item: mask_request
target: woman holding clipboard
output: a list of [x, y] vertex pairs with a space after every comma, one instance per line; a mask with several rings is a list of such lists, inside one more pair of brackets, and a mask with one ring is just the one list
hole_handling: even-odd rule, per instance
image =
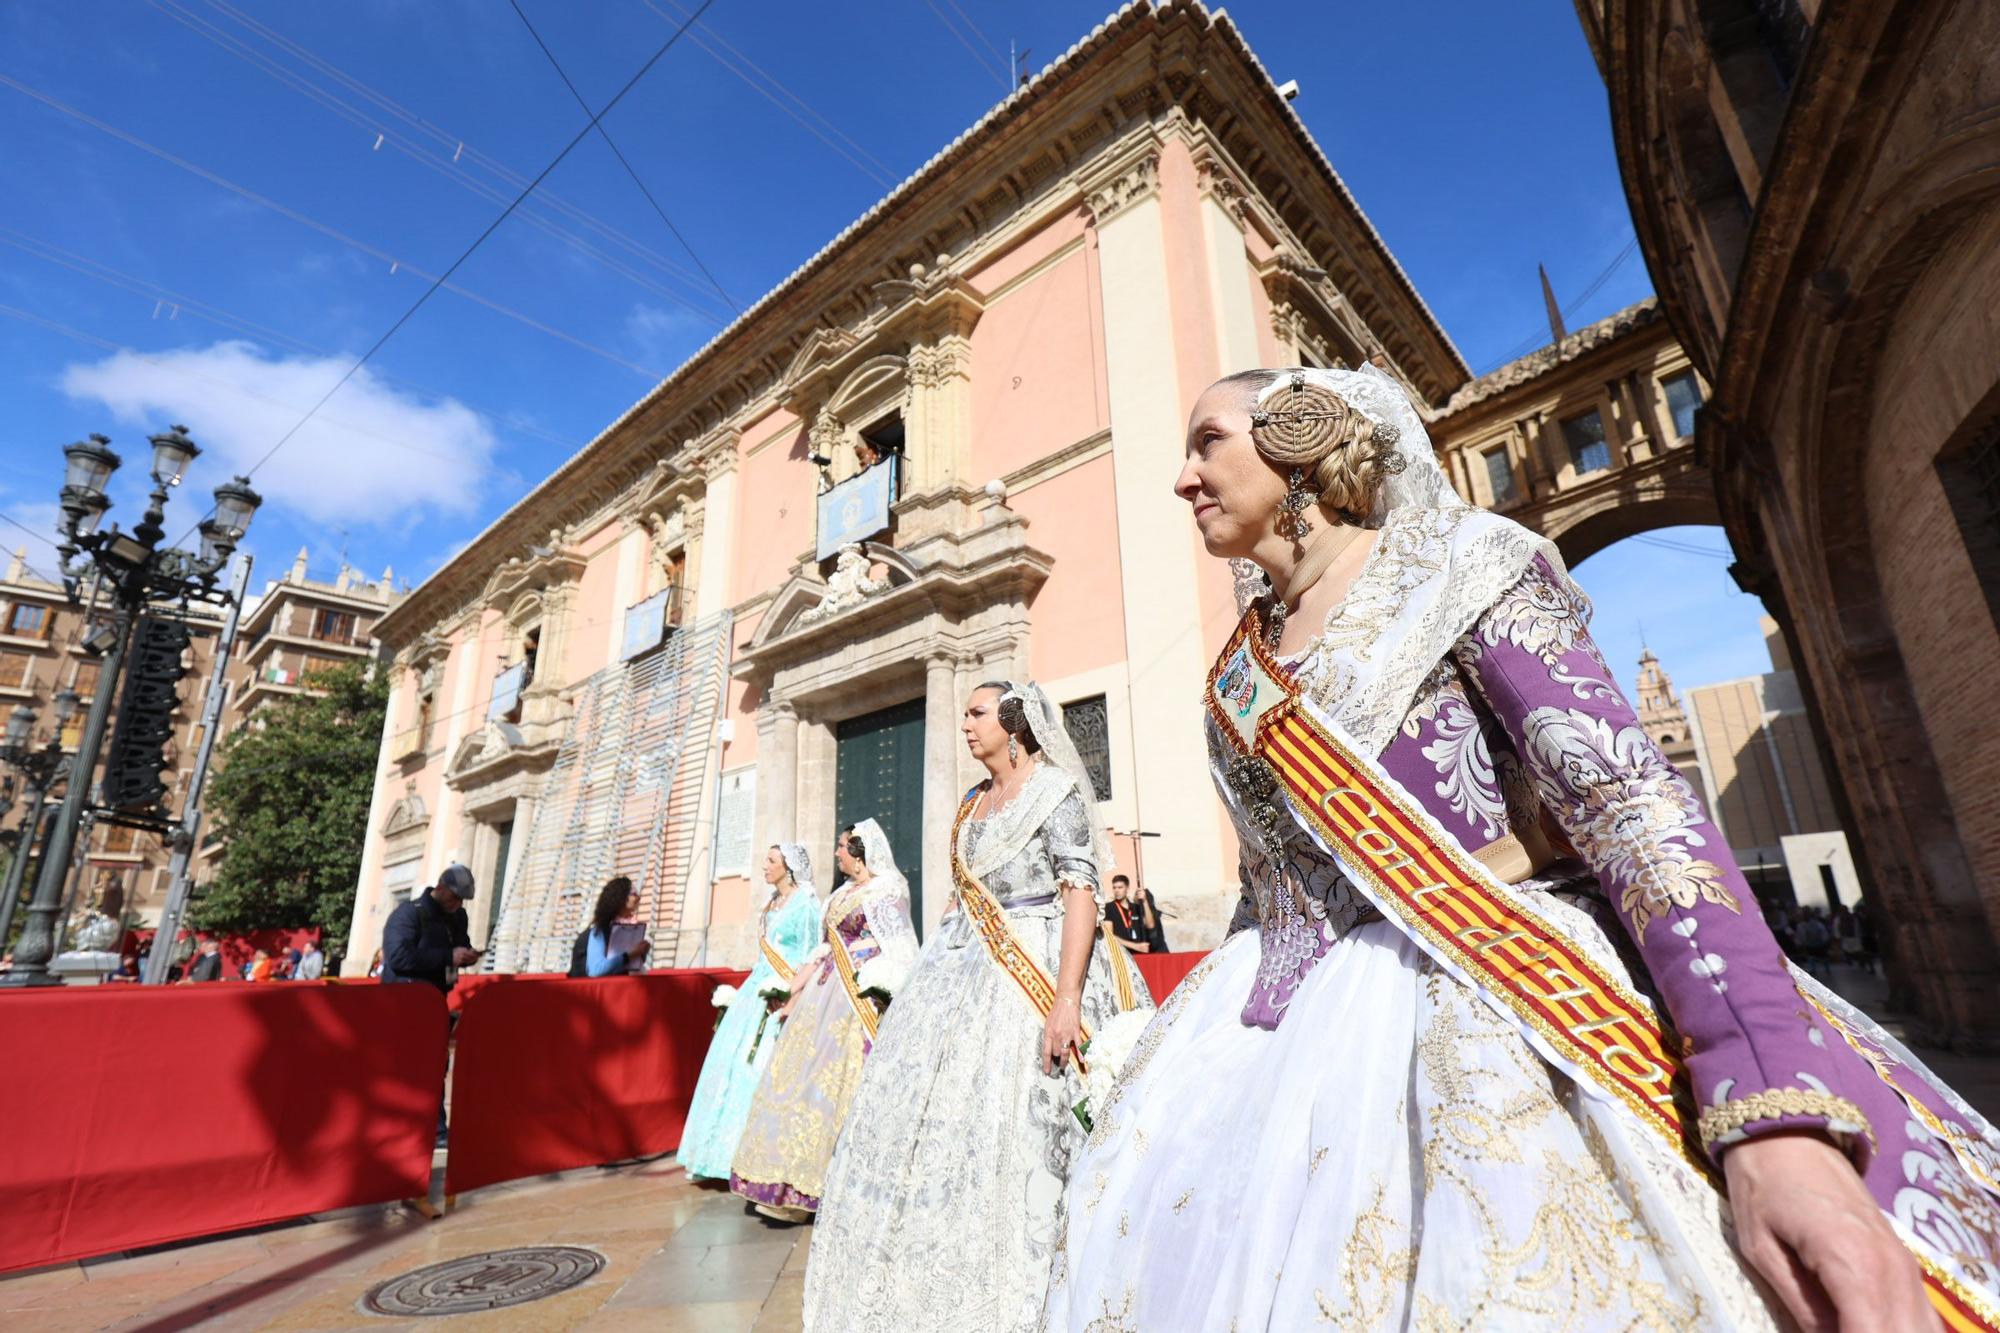
[[639, 896], [628, 877], [618, 876], [608, 881], [601, 891], [594, 910], [592, 924], [587, 936], [585, 959], [585, 976], [596, 977], [625, 974], [642, 968], [650, 948], [643, 923], [631, 919], [639, 908]]

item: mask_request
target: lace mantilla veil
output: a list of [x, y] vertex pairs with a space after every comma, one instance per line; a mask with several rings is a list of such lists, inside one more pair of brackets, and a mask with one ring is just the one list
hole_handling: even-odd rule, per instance
[[815, 891], [812, 879], [812, 868], [809, 852], [802, 843], [781, 843], [778, 848], [785, 865], [798, 888], [803, 889], [810, 894]]
[[1331, 391], [1378, 425], [1392, 427], [1400, 463], [1385, 470], [1367, 525], [1382, 530], [1378, 543], [1299, 669], [1313, 697], [1365, 748], [1378, 755], [1392, 739], [1427, 677], [1486, 609], [1521, 578], [1537, 555], [1545, 557], [1565, 592], [1587, 618], [1589, 601], [1570, 579], [1554, 544], [1511, 520], [1469, 504], [1456, 493], [1440, 464], [1421, 418], [1402, 385], [1379, 368], [1364, 364], [1359, 370], [1287, 369], [1257, 395], [1257, 408], [1277, 407], [1296, 378]]
[[1002, 699], [1017, 699], [1022, 705], [1029, 728], [1040, 748], [1042, 761], [1050, 764], [1072, 779], [1082, 799], [1090, 824], [1093, 855], [1100, 883], [1107, 882], [1116, 866], [1089, 772], [1063, 722], [1060, 710], [1037, 683], [1009, 683]]

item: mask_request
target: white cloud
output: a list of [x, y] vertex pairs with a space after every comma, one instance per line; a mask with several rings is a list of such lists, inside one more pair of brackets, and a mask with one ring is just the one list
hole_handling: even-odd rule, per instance
[[[428, 402], [381, 381], [364, 366], [253, 476], [257, 490], [320, 523], [383, 525], [430, 511], [461, 515], [472, 511], [489, 482], [496, 439], [481, 416], [452, 398]], [[183, 423], [205, 451], [187, 476], [194, 495], [204, 495], [229, 476], [255, 466], [352, 364], [345, 358], [271, 355], [247, 341], [224, 341], [205, 348], [185, 348], [146, 356], [128, 351], [66, 368], [60, 386], [75, 399], [100, 402], [124, 425], [141, 429], [115, 442], [130, 471], [142, 471], [151, 451], [142, 436], [173, 422]]]

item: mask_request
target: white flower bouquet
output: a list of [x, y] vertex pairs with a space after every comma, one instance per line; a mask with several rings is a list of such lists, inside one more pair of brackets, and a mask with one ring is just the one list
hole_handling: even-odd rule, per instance
[[738, 996], [738, 988], [732, 985], [725, 984], [716, 986], [711, 995], [711, 1004], [716, 1009], [715, 1030], [719, 1029], [729, 1007]]
[[1087, 1133], [1095, 1127], [1092, 1108], [1106, 1105], [1119, 1077], [1130, 1060], [1140, 1037], [1153, 1017], [1153, 1010], [1135, 1009], [1117, 1015], [1100, 1026], [1082, 1048], [1086, 1071], [1083, 1075], [1084, 1097], [1072, 1107], [1073, 1112]]
[[903, 989], [912, 970], [912, 961], [899, 955], [879, 954], [861, 965], [856, 971], [856, 985], [861, 996], [874, 1001], [885, 1009], [894, 996]]

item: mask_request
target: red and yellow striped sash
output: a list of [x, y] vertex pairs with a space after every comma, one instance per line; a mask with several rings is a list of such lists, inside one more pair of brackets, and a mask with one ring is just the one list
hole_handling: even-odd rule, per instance
[[881, 1014], [873, 1002], [861, 995], [857, 977], [857, 968], [836, 924], [828, 922], [827, 935], [832, 962], [843, 989], [871, 1044], [878, 1031]]
[[[1535, 912], [1433, 822], [1427, 812], [1378, 765], [1360, 754], [1300, 691], [1266, 645], [1254, 606], [1224, 648], [1209, 678], [1205, 699], [1212, 717], [1238, 756], [1230, 774], [1247, 803], [1277, 801], [1332, 854], [1359, 889], [1433, 957], [1513, 1018], [1529, 1043], [1570, 1076], [1606, 1092], [1642, 1123], [1671, 1144], [1694, 1170], [1718, 1189], [1722, 1181], [1700, 1144], [1691, 1086], [1674, 1041], [1650, 1002]], [[1987, 1298], [1956, 1280], [1905, 1235], [1923, 1269], [1933, 1305], [1952, 1330], [2000, 1331], [2000, 1317]]]

